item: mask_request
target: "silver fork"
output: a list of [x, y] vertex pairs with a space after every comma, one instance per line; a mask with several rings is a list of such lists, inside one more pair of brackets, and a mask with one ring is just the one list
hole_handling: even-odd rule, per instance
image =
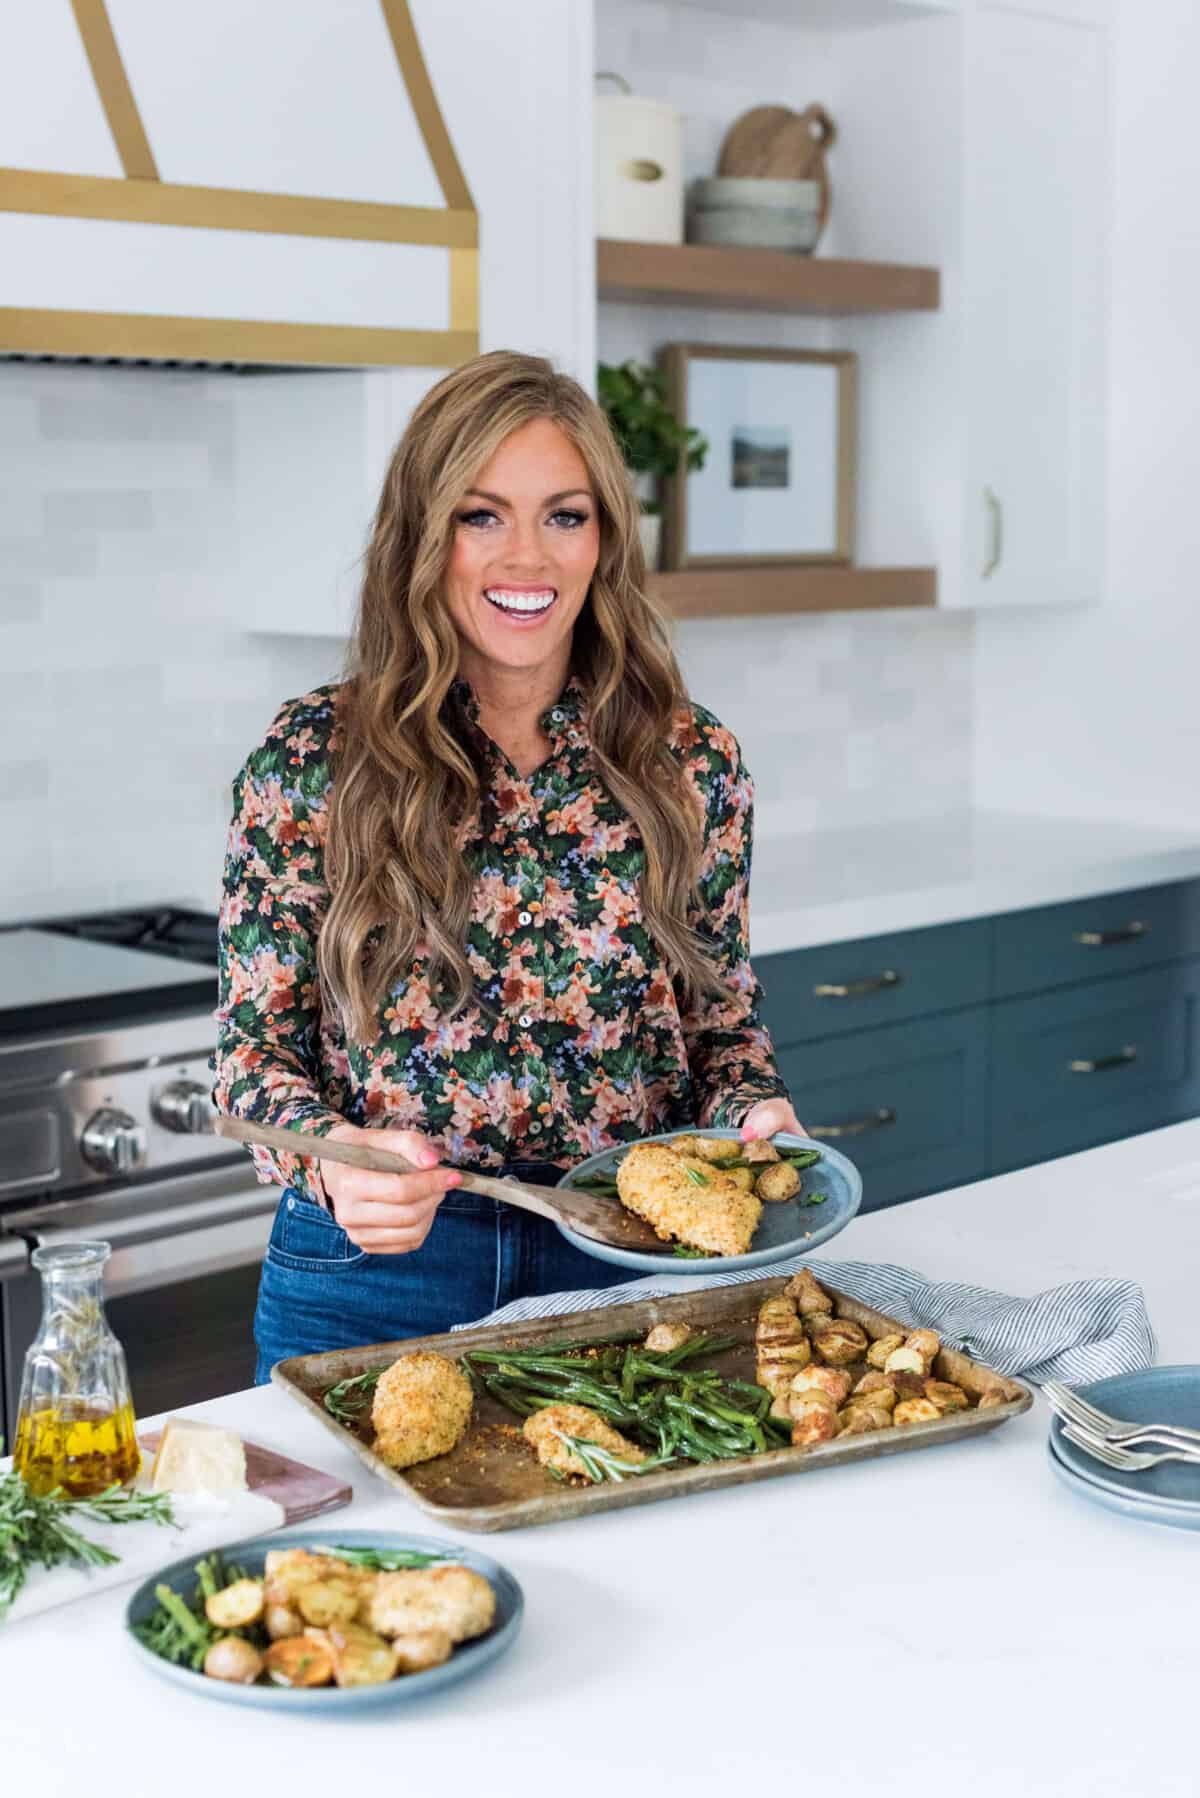
[[1200, 1431], [1170, 1424], [1140, 1424], [1114, 1417], [1095, 1406], [1071, 1389], [1056, 1381], [1043, 1382], [1042, 1391], [1051, 1407], [1064, 1422], [1072, 1422], [1091, 1434], [1118, 1445], [1135, 1441], [1158, 1440], [1200, 1451]]
[[1109, 1442], [1102, 1441], [1070, 1424], [1064, 1424], [1064, 1435], [1101, 1463], [1115, 1470], [1140, 1472], [1168, 1461], [1178, 1461], [1200, 1467], [1200, 1450], [1165, 1449], [1154, 1452], [1135, 1452]]

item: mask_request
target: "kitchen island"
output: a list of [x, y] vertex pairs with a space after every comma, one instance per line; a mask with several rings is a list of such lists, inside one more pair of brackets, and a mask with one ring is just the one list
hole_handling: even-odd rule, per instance
[[[394, 1788], [410, 1798], [659, 1792], [724, 1793], [739, 1789], [855, 1794], [1168, 1798], [1196, 1793], [1193, 1598], [1200, 1535], [1127, 1521], [1072, 1497], [1047, 1468], [1043, 1404], [979, 1440], [526, 1531], [463, 1538], [506, 1562], [525, 1588], [528, 1614], [516, 1648], [482, 1676], [429, 1700], [351, 1719], [283, 1719], [187, 1696], [142, 1670], [120, 1636], [126, 1589], [0, 1632], [0, 1767], [4, 1792], [115, 1798], [137, 1793], [290, 1795]], [[954, 1278], [1024, 1294], [1086, 1274], [1141, 1280], [1165, 1363], [1200, 1359], [1200, 1122], [1191, 1122], [860, 1218], [829, 1246], [829, 1258], [900, 1262], [934, 1278]], [[319, 1525], [449, 1535], [381, 1485], [277, 1389], [258, 1389], [195, 1408], [194, 1413], [354, 1482], [355, 1504]]]

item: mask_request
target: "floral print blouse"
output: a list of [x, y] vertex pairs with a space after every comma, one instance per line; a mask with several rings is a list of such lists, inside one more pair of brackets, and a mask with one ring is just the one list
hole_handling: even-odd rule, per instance
[[[475, 733], [491, 778], [464, 849], [476, 878], [467, 952], [477, 991], [459, 1015], [446, 1019], [434, 1004], [419, 953], [383, 998], [374, 1042], [354, 1043], [320, 1003], [315, 948], [328, 900], [322, 852], [338, 746], [338, 687], [329, 685], [288, 703], [236, 778], [220, 920], [220, 985], [215, 1100], [219, 1110], [256, 1121], [323, 1134], [341, 1122], [418, 1129], [454, 1164], [490, 1170], [513, 1158], [563, 1167], [617, 1143], [676, 1128], [738, 1123], [752, 1103], [785, 1093], [760, 1016], [761, 993], [748, 960], [748, 888], [752, 827], [752, 785], [733, 736], [700, 705], [688, 705], [677, 715], [671, 740], [704, 809], [704, 851], [692, 922], [730, 986], [730, 996], [684, 1008], [643, 917], [638, 888], [644, 855], [636, 829], [602, 784], [591, 757], [584, 692], [574, 678], [542, 720], [552, 753], [524, 778], [478, 725], [478, 705], [465, 681], [453, 688], [466, 729]], [[259, 1179], [293, 1185], [319, 1203], [324, 1196], [299, 1157], [254, 1150]]]

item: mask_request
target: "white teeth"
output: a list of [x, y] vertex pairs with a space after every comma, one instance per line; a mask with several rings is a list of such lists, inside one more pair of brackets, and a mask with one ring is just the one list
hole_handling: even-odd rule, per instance
[[555, 592], [551, 590], [535, 593], [517, 593], [504, 589], [485, 589], [485, 598], [502, 609], [516, 612], [529, 613], [541, 612], [548, 608], [555, 598]]

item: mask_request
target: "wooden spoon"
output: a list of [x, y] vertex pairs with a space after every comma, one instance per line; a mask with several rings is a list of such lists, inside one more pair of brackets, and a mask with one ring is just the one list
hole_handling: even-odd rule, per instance
[[[541, 1187], [464, 1170], [463, 1190], [470, 1190], [563, 1224], [580, 1237], [640, 1253], [673, 1254], [674, 1244], [664, 1243], [645, 1222], [626, 1211], [619, 1201], [577, 1189]], [[333, 1161], [371, 1171], [400, 1174], [423, 1171], [395, 1152], [358, 1143], [345, 1143], [295, 1130], [263, 1125], [219, 1114], [214, 1120], [215, 1134], [248, 1145], [255, 1145], [312, 1159]]]

